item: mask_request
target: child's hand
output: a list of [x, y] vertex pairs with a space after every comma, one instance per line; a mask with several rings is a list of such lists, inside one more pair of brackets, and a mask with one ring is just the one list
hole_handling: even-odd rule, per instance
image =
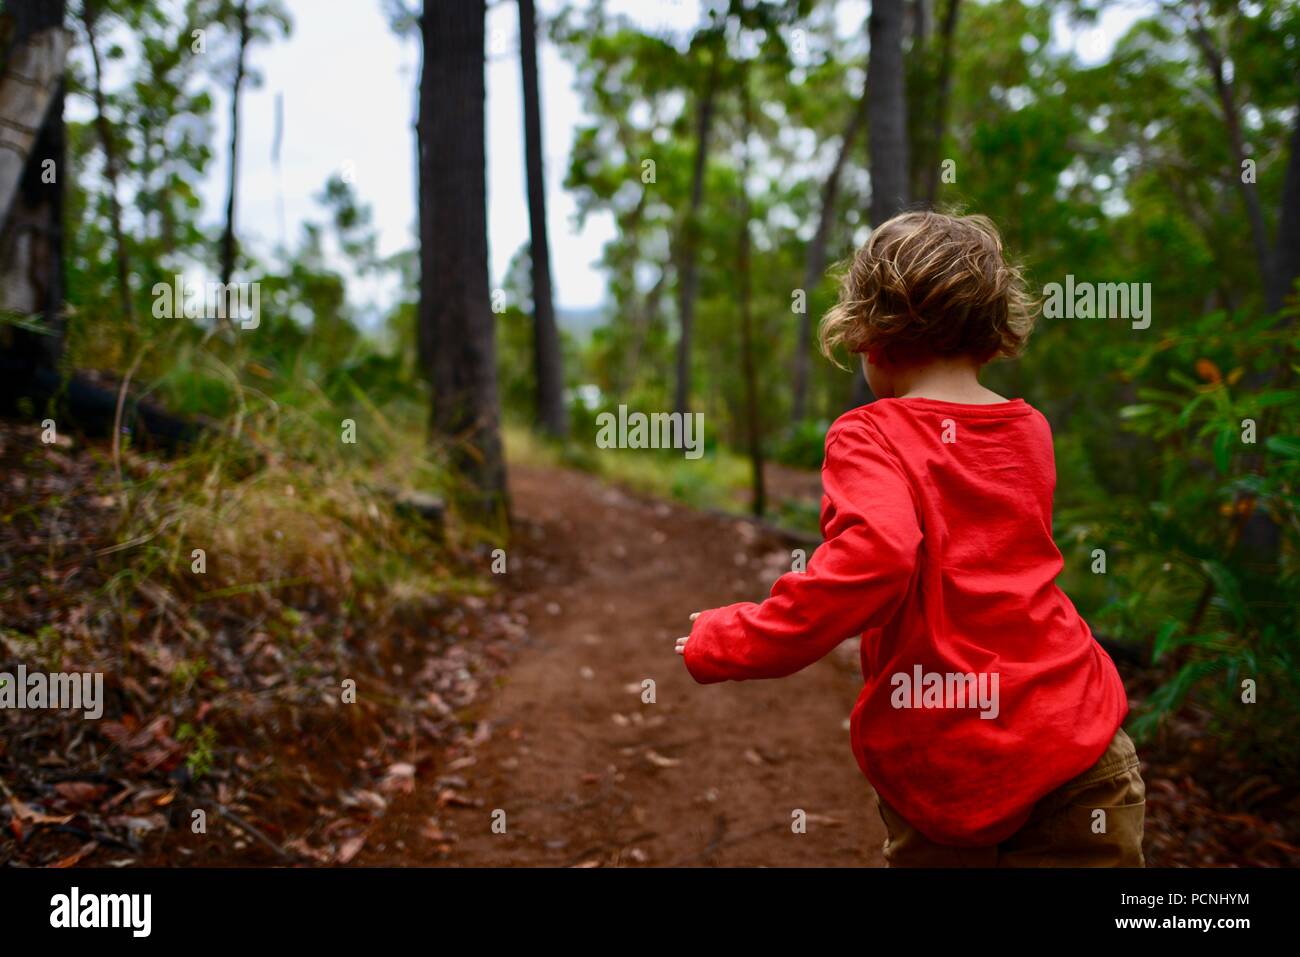
[[[677, 654], [684, 655], [684, 650], [690, 636], [688, 635], [683, 637], [679, 637], [676, 641], [675, 650]], [[696, 612], [689, 615], [689, 620], [693, 622], [699, 617], [700, 612]]]

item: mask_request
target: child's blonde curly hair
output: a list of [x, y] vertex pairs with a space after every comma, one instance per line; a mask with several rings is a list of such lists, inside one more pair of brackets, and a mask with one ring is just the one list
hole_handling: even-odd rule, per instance
[[821, 351], [839, 366], [833, 350], [840, 345], [852, 353], [874, 352], [888, 364], [899, 364], [965, 355], [983, 363], [997, 356], [1015, 356], [1022, 351], [1034, 325], [1038, 304], [1028, 293], [1020, 269], [1006, 260], [999, 231], [988, 217], [920, 211], [900, 214], [877, 227], [843, 270], [838, 304], [824, 316], [820, 329]]

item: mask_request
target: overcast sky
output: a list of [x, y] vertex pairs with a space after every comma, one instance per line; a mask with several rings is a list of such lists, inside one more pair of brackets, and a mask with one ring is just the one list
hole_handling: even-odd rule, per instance
[[[265, 80], [260, 88], [246, 90], [243, 102], [241, 163], [237, 221], [243, 240], [264, 253], [281, 238], [281, 197], [288, 240], [296, 242], [303, 219], [323, 217], [312, 198], [333, 173], [348, 173], [361, 200], [372, 206], [383, 254], [411, 246], [414, 225], [413, 134], [411, 126], [419, 59], [417, 41], [399, 39], [390, 29], [379, 0], [286, 0], [295, 20], [291, 37], [254, 50], [251, 58]], [[613, 226], [608, 216], [592, 216], [581, 231], [576, 226], [574, 203], [562, 188], [574, 129], [584, 119], [570, 65], [543, 38], [540, 59], [549, 227], [557, 304], [566, 309], [597, 306], [605, 300], [604, 277], [595, 265]], [[510, 0], [496, 0], [488, 13], [487, 132], [490, 261], [493, 284], [501, 281], [510, 259], [528, 237], [528, 219], [525, 205], [517, 8]], [[687, 31], [700, 20], [698, 0], [611, 0], [610, 11], [628, 13], [646, 27]], [[1072, 46], [1085, 61], [1100, 59], [1137, 14], [1140, 4], [1113, 7], [1096, 30], [1071, 34], [1058, 24], [1057, 42]], [[204, 188], [205, 216], [215, 224], [225, 203], [227, 106], [219, 97], [214, 115], [217, 155]], [[270, 160], [277, 93], [284, 99], [285, 126], [279, 179]], [[845, 3], [841, 18], [861, 25], [868, 3]], [[563, 0], [538, 0], [541, 16], [556, 14]], [[369, 289], [364, 295], [383, 296], [384, 290]]]

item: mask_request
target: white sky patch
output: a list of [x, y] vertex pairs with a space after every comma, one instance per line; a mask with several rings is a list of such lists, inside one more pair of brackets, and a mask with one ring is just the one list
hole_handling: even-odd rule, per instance
[[[372, 207], [381, 255], [412, 247], [416, 228], [413, 123], [419, 67], [418, 41], [398, 38], [390, 29], [379, 0], [285, 0], [295, 20], [291, 37], [254, 48], [250, 58], [265, 82], [244, 92], [237, 224], [243, 243], [265, 256], [284, 238], [296, 245], [303, 220], [326, 218], [313, 199], [329, 177], [349, 167], [359, 201]], [[606, 278], [597, 265], [603, 245], [614, 235], [611, 216], [593, 214], [579, 230], [573, 201], [563, 188], [575, 129], [587, 119], [574, 88], [575, 71], [543, 34], [539, 53], [549, 230], [557, 305], [568, 310], [591, 308], [606, 301]], [[493, 4], [488, 13], [487, 132], [490, 272], [493, 285], [501, 283], [510, 260], [528, 238], [516, 3]], [[1093, 29], [1080, 30], [1059, 15], [1054, 21], [1055, 42], [1089, 64], [1104, 59], [1118, 36], [1151, 8], [1146, 2], [1109, 7]], [[686, 35], [702, 20], [699, 0], [612, 0], [609, 13], [627, 15], [645, 29]], [[215, 156], [201, 190], [205, 222], [216, 229], [224, 208], [229, 105], [223, 90], [216, 90], [213, 114]], [[352, 301], [389, 303], [397, 291], [348, 274]], [[843, 37], [862, 30], [868, 3], [854, 0], [836, 10], [836, 29]], [[280, 178], [271, 163], [276, 93], [283, 95], [285, 119]], [[563, 0], [538, 0], [539, 16], [549, 19], [559, 13]], [[282, 195], [287, 235], [282, 237], [279, 210]]]

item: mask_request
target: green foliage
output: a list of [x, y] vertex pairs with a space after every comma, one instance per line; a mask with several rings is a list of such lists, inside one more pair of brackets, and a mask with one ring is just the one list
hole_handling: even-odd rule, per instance
[[191, 746], [186, 756], [186, 765], [193, 778], [197, 780], [210, 773], [214, 766], [217, 738], [215, 729], [208, 724], [196, 729], [192, 724], [184, 723], [177, 731], [176, 740], [181, 743], [187, 743]]
[[[1297, 339], [1293, 324], [1271, 318], [1218, 313], [1203, 316], [1176, 339], [1165, 339], [1132, 356], [1124, 371], [1139, 383], [1135, 403], [1119, 410], [1124, 428], [1148, 439], [1154, 452], [1145, 476], [1146, 487], [1116, 503], [1106, 537], [1131, 542], [1132, 554], [1110, 565], [1121, 593], [1157, 599], [1103, 611], [1119, 632], [1152, 637], [1152, 658], [1175, 669], [1171, 680], [1154, 696], [1136, 729], [1148, 731], [1194, 692], [1203, 691], [1225, 733], [1295, 772], [1300, 772], [1300, 724], [1295, 703], [1300, 693], [1300, 649], [1296, 647], [1299, 526], [1297, 508], [1300, 461], [1294, 436], [1300, 428], [1300, 391], [1290, 385], [1294, 370], [1277, 366], [1277, 356], [1294, 355]], [[1242, 681], [1258, 686], [1258, 703], [1242, 703]]]

